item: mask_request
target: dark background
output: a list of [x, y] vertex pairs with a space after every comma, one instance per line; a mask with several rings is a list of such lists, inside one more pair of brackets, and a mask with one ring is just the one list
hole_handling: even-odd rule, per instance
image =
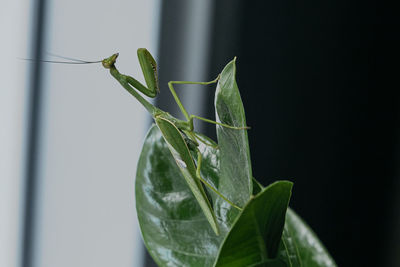
[[[281, 1], [225, 1], [215, 1], [210, 54], [209, 77], [214, 77], [233, 56], [238, 56], [237, 66], [238, 82], [246, 112], [247, 122], [252, 128], [249, 132], [249, 137], [254, 176], [265, 185], [279, 179], [288, 179], [294, 182], [291, 205], [312, 227], [340, 266], [395, 266], [400, 263], [399, 254], [399, 187], [399, 100], [398, 96], [399, 34], [398, 12], [395, 7], [376, 1], [315, 1], [303, 2]], [[173, 51], [179, 51], [179, 40], [174, 27], [183, 23], [180, 11], [181, 1], [175, 4], [163, 2], [159, 56], [161, 65], [176, 56]], [[212, 106], [214, 93], [211, 89], [208, 94], [208, 105]], [[206, 129], [208, 135], [216, 136], [212, 126]], [[166, 74], [160, 71], [160, 83]], [[214, 118], [211, 110], [207, 116]], [[147, 265], [152, 265], [149, 258]]]

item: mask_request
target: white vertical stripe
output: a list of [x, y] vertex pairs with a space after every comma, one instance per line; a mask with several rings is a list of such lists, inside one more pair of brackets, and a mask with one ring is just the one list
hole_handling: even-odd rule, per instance
[[28, 20], [30, 17], [30, 2], [27, 0], [4, 1], [0, 10], [0, 34], [1, 38], [0, 49], [2, 52], [0, 68], [0, 181], [0, 266], [15, 267], [19, 265], [19, 252], [22, 217], [22, 192], [23, 172], [24, 162], [23, 164], [24, 116], [25, 110], [27, 69], [26, 62], [18, 59], [25, 56], [28, 49], [28, 34], [29, 29]]
[[[140, 243], [140, 236], [136, 217], [134, 197], [134, 186], [136, 165], [149, 118], [143, 107], [124, 90], [100, 64], [86, 65], [58, 65], [45, 64], [45, 70], [41, 133], [37, 200], [34, 249], [34, 266], [40, 267], [133, 266], [141, 266], [143, 258]], [[137, 47], [156, 47], [152, 30], [158, 19], [154, 17], [156, 1], [122, 0], [111, 1], [101, 0], [66, 0], [64, 1], [49, 1], [47, 24], [48, 30], [47, 51], [65, 56], [91, 60], [97, 60], [107, 57], [116, 52], [120, 53], [117, 65], [120, 71], [143, 80], [136, 54]]]

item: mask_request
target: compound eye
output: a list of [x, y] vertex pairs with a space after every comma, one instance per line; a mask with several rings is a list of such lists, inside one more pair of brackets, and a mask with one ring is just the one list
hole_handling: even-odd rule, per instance
[[110, 69], [110, 65], [108, 61], [107, 60], [103, 60], [102, 63], [103, 67], [108, 69], [109, 67]]

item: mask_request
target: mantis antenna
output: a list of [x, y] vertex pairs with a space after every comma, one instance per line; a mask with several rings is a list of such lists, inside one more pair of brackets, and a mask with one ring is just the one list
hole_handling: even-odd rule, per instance
[[22, 60], [30, 61], [35, 62], [51, 63], [66, 64], [88, 64], [99, 63], [102, 61], [86, 62], [79, 62], [63, 61], [58, 61], [44, 60], [40, 60], [28, 59], [22, 58]]
[[[95, 63], [100, 63], [101, 61], [102, 60], [96, 61], [87, 61], [83, 60], [70, 57], [67, 57], [56, 54], [49, 52], [47, 54], [51, 55], [51, 56], [64, 59], [68, 60], [72, 62], [79, 62], [88, 64]], [[58, 62], [57, 60], [56, 62]]]
[[60, 64], [88, 64], [101, 63], [102, 61], [103, 60], [95, 61], [86, 61], [74, 58], [62, 56], [52, 53], [46, 53], [54, 57], [56, 57], [68, 60], [69, 61], [62, 61], [44, 60], [37, 60], [33, 59], [21, 58], [20, 59], [28, 61], [37, 62], [51, 63]]

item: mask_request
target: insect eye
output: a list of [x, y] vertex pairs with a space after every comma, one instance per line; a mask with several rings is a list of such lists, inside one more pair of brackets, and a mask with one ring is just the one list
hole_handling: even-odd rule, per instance
[[102, 63], [103, 67], [108, 69], [109, 67], [110, 69], [110, 65], [108, 61], [107, 60], [103, 60]]

